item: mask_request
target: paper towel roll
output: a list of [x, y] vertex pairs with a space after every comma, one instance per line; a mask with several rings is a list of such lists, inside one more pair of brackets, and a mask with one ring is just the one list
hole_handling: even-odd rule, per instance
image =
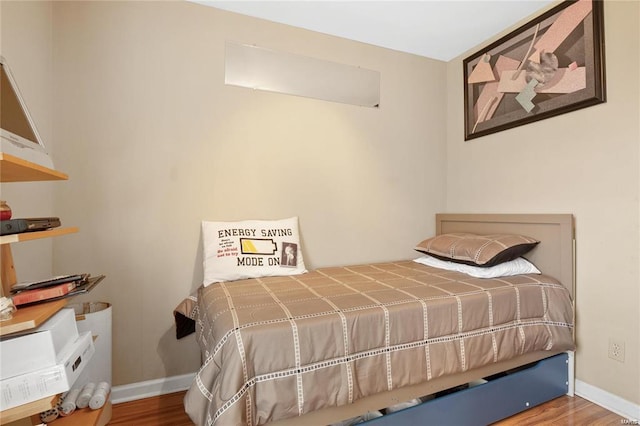
[[96, 383], [90, 382], [84, 386], [77, 399], [76, 406], [81, 409], [87, 407], [91, 398], [96, 387]]
[[62, 401], [60, 405], [60, 415], [67, 416], [71, 414], [75, 411], [76, 407], [77, 400], [81, 390], [80, 388], [73, 388], [66, 394]]
[[110, 388], [109, 383], [105, 382], [100, 382], [95, 389], [91, 398], [89, 402], [89, 407], [94, 410], [101, 408], [105, 404]]

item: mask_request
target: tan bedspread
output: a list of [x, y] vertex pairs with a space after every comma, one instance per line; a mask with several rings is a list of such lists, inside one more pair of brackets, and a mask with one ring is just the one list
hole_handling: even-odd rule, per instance
[[408, 261], [392, 263], [321, 269], [299, 276], [275, 277], [214, 284], [199, 290], [195, 310], [190, 300], [186, 309], [195, 316], [197, 339], [202, 350], [203, 364], [185, 398], [185, 409], [197, 425], [257, 425], [302, 414], [325, 407], [347, 404], [362, 397], [512, 358], [529, 351], [573, 349], [572, 328], [572, 304], [567, 290], [554, 279], [541, 275], [526, 275], [497, 279], [476, 279], [460, 273], [443, 271]]

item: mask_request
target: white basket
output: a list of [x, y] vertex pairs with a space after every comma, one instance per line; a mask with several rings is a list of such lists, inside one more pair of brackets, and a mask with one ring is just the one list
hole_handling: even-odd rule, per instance
[[109, 303], [101, 302], [86, 302], [79, 304], [70, 304], [69, 307], [74, 309], [76, 316], [76, 321], [79, 333], [90, 330], [94, 339], [95, 353], [92, 360], [87, 366], [77, 381], [76, 386], [82, 386], [88, 382], [95, 382], [93, 383], [106, 382], [112, 385], [112, 308]]

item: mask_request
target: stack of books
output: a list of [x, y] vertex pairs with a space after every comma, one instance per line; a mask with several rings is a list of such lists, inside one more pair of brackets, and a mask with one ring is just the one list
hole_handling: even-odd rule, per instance
[[20, 283], [14, 285], [11, 290], [12, 295], [11, 298], [16, 307], [51, 301], [67, 297], [70, 297], [87, 292], [101, 281], [105, 276], [103, 275], [92, 277], [88, 274], [72, 274], [54, 277], [45, 280]]

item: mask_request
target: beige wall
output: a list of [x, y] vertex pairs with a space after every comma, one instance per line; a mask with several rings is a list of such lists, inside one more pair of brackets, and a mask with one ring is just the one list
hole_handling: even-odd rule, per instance
[[[65, 220], [81, 227], [78, 235], [55, 242], [55, 268], [57, 272], [78, 271], [107, 274], [107, 278], [88, 298], [114, 304], [114, 384], [123, 384], [193, 372], [200, 363], [194, 339], [175, 341], [171, 309], [202, 282], [200, 221], [299, 216], [306, 263], [313, 267], [413, 257], [413, 244], [434, 232], [434, 213], [444, 208], [445, 110], [445, 63], [237, 15], [186, 2], [54, 2], [55, 137], [57, 165], [72, 177], [56, 194], [56, 209]], [[374, 109], [224, 86], [224, 45], [227, 39], [381, 71], [381, 108]]]
[[[52, 74], [52, 4], [48, 2], [26, 2], [0, 1], [0, 53], [8, 63], [40, 134], [48, 150], [54, 158], [52, 130], [53, 81]], [[46, 216], [54, 214], [52, 189], [59, 183], [20, 183], [2, 184], [0, 198], [7, 201], [13, 212], [13, 217], [23, 217]], [[52, 240], [39, 240], [12, 245], [12, 249], [18, 281], [24, 281], [50, 277], [52, 273]]]
[[[465, 142], [463, 132], [462, 60], [476, 48], [447, 64], [447, 210], [453, 212], [526, 212], [573, 213], [576, 221], [577, 253], [577, 379], [636, 403], [640, 403], [639, 312], [640, 293], [639, 260], [640, 256], [639, 201], [640, 86], [639, 2], [606, 1], [605, 8], [607, 103]], [[607, 358], [608, 338], [625, 341], [626, 358], [623, 364]]]

